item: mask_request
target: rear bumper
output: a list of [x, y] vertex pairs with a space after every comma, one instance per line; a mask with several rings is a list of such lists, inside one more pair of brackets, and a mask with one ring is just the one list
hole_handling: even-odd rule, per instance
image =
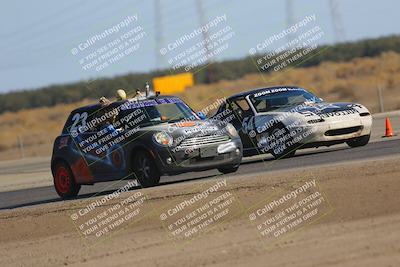
[[[226, 142], [217, 144], [212, 144], [201, 146], [196, 146], [190, 149], [181, 150], [183, 149], [176, 150], [169, 148], [162, 148], [157, 151], [156, 162], [158, 168], [162, 174], [172, 175], [186, 172], [203, 171], [228, 166], [235, 166], [240, 164], [242, 157], [243, 150], [240, 138], [236, 138]], [[199, 151], [203, 148], [209, 148], [214, 149], [218, 152], [216, 155], [208, 157], [202, 157]]]

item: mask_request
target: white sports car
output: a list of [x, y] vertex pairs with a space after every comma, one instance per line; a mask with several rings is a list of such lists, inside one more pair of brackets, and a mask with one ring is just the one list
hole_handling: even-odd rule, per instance
[[280, 87], [263, 88], [241, 93], [230, 97], [220, 106], [213, 118], [232, 123], [239, 132], [244, 148], [244, 156], [249, 156], [261, 153], [270, 153], [276, 158], [289, 157], [294, 155], [297, 149], [313, 147], [328, 146], [345, 142], [351, 147], [365, 146], [369, 141], [371, 132], [372, 118], [367, 108], [362, 105], [353, 103], [328, 103], [302, 88], [284, 86]]

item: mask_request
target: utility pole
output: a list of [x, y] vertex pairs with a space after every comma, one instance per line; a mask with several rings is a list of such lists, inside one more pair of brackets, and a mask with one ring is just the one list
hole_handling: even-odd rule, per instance
[[381, 86], [378, 86], [377, 88], [379, 100], [380, 108], [380, 112], [383, 113], [384, 111], [384, 102], [383, 97], [382, 90]]
[[[292, 26], [295, 22], [294, 17], [293, 0], [286, 0], [286, 27], [288, 28]], [[295, 37], [296, 39], [296, 34], [294, 33], [290, 33], [292, 34], [287, 35], [287, 43], [291, 42]]]
[[345, 32], [342, 21], [339, 9], [339, 5], [337, 0], [329, 0], [330, 9], [333, 28], [335, 36], [335, 41], [336, 43], [341, 42], [343, 42], [345, 38]]
[[[205, 64], [208, 65], [205, 69], [206, 73], [205, 82], [207, 83], [211, 83], [212, 81], [212, 77], [211, 54], [208, 45], [207, 40], [209, 40], [208, 32], [203, 31], [202, 34], [204, 45], [204, 47], [206, 51], [207, 60]], [[199, 17], [200, 25], [201, 26], [205, 25], [206, 21], [205, 14], [202, 2], [202, 0], [196, 0], [196, 4]]]
[[21, 135], [17, 135], [17, 140], [19, 147], [21, 158], [24, 158], [25, 156], [23, 142], [20, 136]]
[[164, 62], [164, 57], [165, 56], [161, 55], [160, 50], [163, 46], [162, 46], [164, 42], [163, 29], [162, 21], [161, 4], [160, 0], [154, 0], [155, 16], [155, 32], [156, 52], [156, 69], [161, 69]]

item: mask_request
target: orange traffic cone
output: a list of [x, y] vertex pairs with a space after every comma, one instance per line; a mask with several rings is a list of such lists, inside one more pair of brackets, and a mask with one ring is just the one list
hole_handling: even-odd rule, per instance
[[393, 137], [394, 135], [391, 123], [389, 118], [387, 116], [386, 119], [386, 129], [385, 136], [382, 137]]

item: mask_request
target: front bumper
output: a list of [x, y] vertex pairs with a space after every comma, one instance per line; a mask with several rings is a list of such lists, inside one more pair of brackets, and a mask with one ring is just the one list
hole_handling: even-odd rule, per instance
[[305, 145], [309, 144], [318, 143], [324, 144], [344, 142], [355, 138], [363, 136], [370, 135], [371, 131], [372, 123], [372, 118], [370, 115], [364, 117], [356, 116], [343, 120], [329, 120], [324, 122], [312, 124], [303, 125], [299, 125], [296, 130], [301, 139], [298, 143]]
[[[201, 171], [219, 168], [220, 167], [239, 165], [241, 162], [243, 150], [240, 138], [236, 138], [225, 142], [216, 144], [199, 145], [189, 148], [181, 149], [176, 147], [174, 148], [159, 148], [156, 152], [156, 163], [158, 168], [162, 174], [167, 174], [172, 175], [186, 172]], [[217, 154], [208, 156], [201, 153], [202, 149], [216, 150]]]

